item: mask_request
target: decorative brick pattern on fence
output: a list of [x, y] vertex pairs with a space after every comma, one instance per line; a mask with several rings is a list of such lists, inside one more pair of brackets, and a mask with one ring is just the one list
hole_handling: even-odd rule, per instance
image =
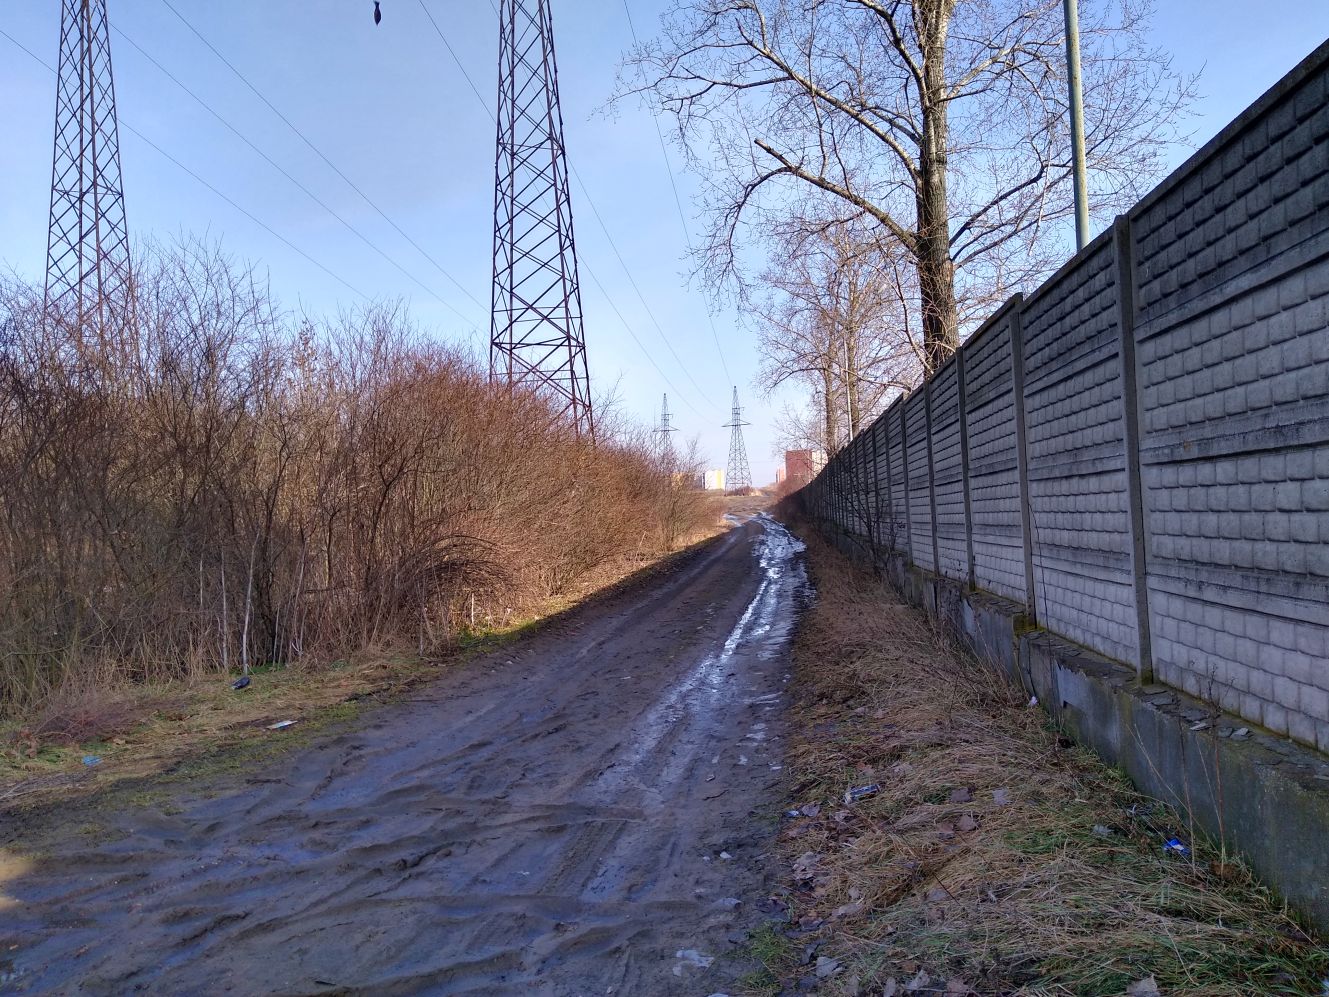
[[[895, 404], [807, 488], [803, 500], [819, 514], [926, 569], [1022, 603], [1041, 626], [1277, 732], [1329, 752], [1329, 49], [1327, 43], [1028, 299], [1015, 299], [984, 325], [926, 387]], [[1021, 505], [1021, 468], [1027, 476], [1028, 508]]]

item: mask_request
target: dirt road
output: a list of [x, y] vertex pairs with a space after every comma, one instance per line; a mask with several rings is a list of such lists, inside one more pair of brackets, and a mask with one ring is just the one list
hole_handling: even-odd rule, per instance
[[164, 805], [99, 815], [111, 832], [92, 842], [74, 830], [5, 829], [6, 844], [28, 846], [44, 856], [30, 871], [0, 862], [0, 992], [322, 994], [710, 994], [727, 989], [745, 970], [737, 942], [756, 923], [781, 782], [781, 708], [790, 631], [806, 586], [798, 540], [761, 516], [711, 543], [666, 574], [442, 679], [409, 702], [378, 709], [356, 728], [225, 785], [195, 788]]

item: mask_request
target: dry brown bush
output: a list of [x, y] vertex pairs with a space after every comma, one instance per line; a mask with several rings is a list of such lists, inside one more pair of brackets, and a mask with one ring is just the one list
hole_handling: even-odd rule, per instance
[[711, 515], [705, 504], [677, 502], [675, 482], [643, 439], [605, 417], [596, 443], [578, 437], [540, 396], [491, 385], [474, 359], [424, 337], [398, 305], [376, 304], [324, 323], [283, 313], [254, 275], [204, 244], [148, 253], [138, 266], [133, 327], [102, 336], [43, 310], [40, 289], [13, 280], [0, 286], [0, 495], [0, 716], [26, 714], [74, 683], [81, 689], [182, 678], [269, 662], [320, 663], [367, 646], [405, 645], [425, 653], [447, 644], [474, 603], [481, 619], [506, 620], [610, 561], [668, 548]]

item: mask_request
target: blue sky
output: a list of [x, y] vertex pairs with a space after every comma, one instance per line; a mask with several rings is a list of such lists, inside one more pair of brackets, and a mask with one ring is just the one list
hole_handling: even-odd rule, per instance
[[[161, 0], [110, 0], [117, 96], [122, 125], [134, 128], [319, 264], [313, 263], [204, 186], [126, 127], [120, 137], [131, 237], [209, 234], [232, 254], [260, 265], [283, 303], [319, 313], [362, 300], [346, 283], [370, 297], [406, 298], [415, 316], [437, 335], [483, 347], [487, 339], [492, 227], [493, 124], [416, 0], [382, 0], [384, 23], [374, 28], [371, 0], [243, 0], [170, 2], [399, 227], [451, 275], [456, 285], [386, 222], [207, 49]], [[751, 384], [758, 363], [752, 340], [728, 310], [713, 316], [726, 355], [722, 364], [702, 293], [688, 284], [685, 237], [654, 125], [633, 103], [607, 115], [603, 109], [631, 35], [621, 0], [556, 0], [554, 12], [567, 147], [584, 187], [573, 187], [592, 380], [597, 393], [612, 386], [641, 421], [654, 421], [665, 391], [682, 437], [699, 436], [709, 465], [724, 465], [728, 447], [727, 422], [731, 377], [747, 405], [749, 451], [758, 484], [774, 478], [772, 421], [783, 400], [757, 398]], [[1249, 0], [1162, 0], [1154, 32], [1181, 72], [1203, 71], [1192, 131], [1201, 145], [1329, 35], [1329, 2], [1263, 0], [1255, 17]], [[0, 267], [37, 279], [44, 265], [54, 95], [52, 74], [0, 35]], [[424, 0], [486, 102], [492, 105], [497, 41], [496, 15], [487, 0]], [[60, 5], [52, 0], [4, 0], [0, 28], [49, 63], [55, 62]], [[291, 183], [152, 65], [131, 40], [220, 113], [240, 132], [396, 262], [390, 263]], [[629, 0], [638, 34], [651, 35], [668, 0]], [[693, 177], [675, 175], [693, 234], [703, 228], [692, 212]], [[607, 229], [642, 295], [640, 299], [603, 230]]]

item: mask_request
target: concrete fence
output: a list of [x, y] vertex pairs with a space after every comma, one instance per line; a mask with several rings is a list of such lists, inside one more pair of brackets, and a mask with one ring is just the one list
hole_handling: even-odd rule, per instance
[[926, 384], [895, 403], [833, 460], [800, 496], [805, 508], [875, 553], [1015, 603], [1031, 625], [1134, 668], [1142, 683], [1160, 682], [1299, 742], [1329, 752], [1329, 47], [1325, 44], [1033, 294], [1008, 301]]

